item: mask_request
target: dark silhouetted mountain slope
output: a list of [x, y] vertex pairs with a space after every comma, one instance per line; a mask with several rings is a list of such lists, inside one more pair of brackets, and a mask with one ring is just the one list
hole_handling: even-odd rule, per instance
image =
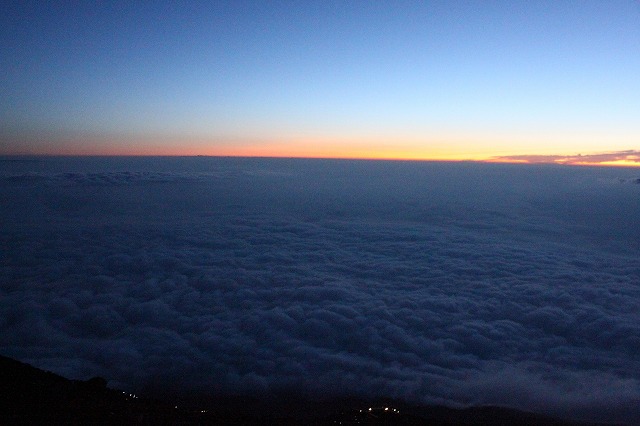
[[0, 355], [0, 423], [16, 425], [23, 424], [151, 424], [155, 425], [284, 424], [327, 425], [331, 424], [410, 425], [454, 426], [505, 425], [579, 426], [586, 424], [560, 420], [536, 414], [498, 407], [483, 407], [460, 409], [432, 406], [420, 407], [389, 400], [368, 401], [351, 399], [328, 399], [324, 401], [311, 401], [290, 397], [269, 396], [262, 399], [238, 397], [213, 397], [201, 398], [198, 402], [182, 399], [178, 408], [173, 402], [143, 398], [121, 391], [108, 388], [106, 379], [97, 377], [84, 381], [70, 380], [58, 375]]

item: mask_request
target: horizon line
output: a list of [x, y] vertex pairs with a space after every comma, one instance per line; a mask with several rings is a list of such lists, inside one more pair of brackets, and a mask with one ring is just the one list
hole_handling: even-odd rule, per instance
[[[409, 162], [468, 163], [509, 164], [533, 165], [573, 166], [584, 167], [626, 167], [635, 168], [640, 167], [640, 155], [636, 155], [637, 151], [630, 150], [613, 153], [579, 155], [530, 155], [496, 156], [481, 159], [465, 158], [456, 159], [446, 158], [424, 158], [408, 157], [324, 156], [282, 155], [245, 155], [201, 154], [181, 154], [115, 153], [111, 154], [107, 153], [0, 153], [0, 157], [31, 157], [52, 158], [71, 157], [94, 158], [104, 157], [111, 158], [123, 158], [127, 157], [146, 158], [160, 157], [165, 158], [197, 158], [201, 157], [210, 158], [266, 159], [331, 160], [358, 161], [386, 161]], [[576, 161], [576, 159], [585, 160], [591, 157], [601, 157], [619, 156], [621, 152], [634, 157], [630, 159], [607, 159], [603, 161]]]

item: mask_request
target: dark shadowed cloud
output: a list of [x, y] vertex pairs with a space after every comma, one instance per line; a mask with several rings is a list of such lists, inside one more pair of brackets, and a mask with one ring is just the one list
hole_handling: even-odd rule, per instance
[[633, 174], [610, 169], [523, 168], [514, 165], [204, 159], [124, 160], [48, 160], [41, 163], [3, 165], [0, 239], [2, 243], [0, 301], [0, 352], [77, 379], [102, 374], [115, 386], [148, 392], [166, 389], [228, 393], [293, 391], [309, 395], [391, 396], [411, 401], [454, 405], [499, 404], [575, 417], [628, 421], [640, 418], [640, 364], [636, 358], [640, 342], [640, 222], [637, 185], [620, 185], [618, 179], [634, 179]]

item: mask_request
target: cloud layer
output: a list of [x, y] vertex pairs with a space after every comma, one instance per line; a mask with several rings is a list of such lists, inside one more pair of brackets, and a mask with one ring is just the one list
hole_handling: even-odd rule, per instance
[[54, 159], [31, 165], [3, 164], [1, 241], [2, 281], [0, 288], [0, 352], [77, 379], [102, 374], [114, 385], [147, 392], [165, 389], [227, 393], [299, 392], [310, 396], [329, 395], [388, 396], [413, 401], [454, 405], [499, 404], [575, 417], [629, 421], [639, 418], [640, 279], [638, 185], [620, 185], [620, 179], [634, 179], [619, 170], [564, 170], [497, 165], [273, 160], [190, 159], [99, 163]]

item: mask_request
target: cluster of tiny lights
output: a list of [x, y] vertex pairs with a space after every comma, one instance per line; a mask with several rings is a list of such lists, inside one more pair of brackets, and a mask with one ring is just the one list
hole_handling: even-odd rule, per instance
[[[385, 407], [369, 407], [368, 410], [369, 412], [376, 411], [390, 411], [390, 410], [396, 413], [397, 413], [401, 412], [399, 410], [395, 408]], [[362, 413], [364, 411], [361, 409], [358, 411]]]

